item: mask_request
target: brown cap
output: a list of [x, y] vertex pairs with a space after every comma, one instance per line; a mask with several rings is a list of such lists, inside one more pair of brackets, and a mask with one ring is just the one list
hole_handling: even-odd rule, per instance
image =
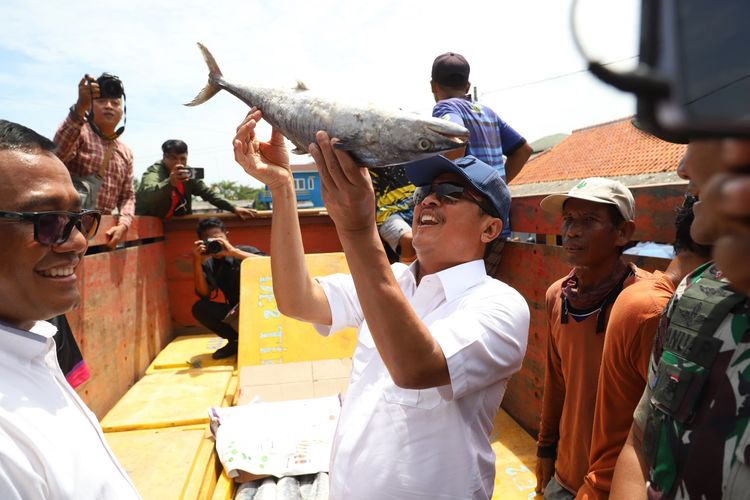
[[432, 68], [432, 79], [435, 83], [449, 87], [456, 88], [465, 86], [469, 81], [470, 66], [466, 60], [462, 55], [452, 52], [448, 52], [438, 56], [434, 61]]
[[563, 204], [570, 198], [580, 199], [599, 203], [615, 205], [625, 220], [630, 221], [635, 219], [635, 203], [631, 191], [620, 182], [609, 179], [597, 177], [592, 177], [580, 181], [566, 194], [556, 194], [545, 197], [540, 204], [545, 211], [557, 214], [562, 212]]

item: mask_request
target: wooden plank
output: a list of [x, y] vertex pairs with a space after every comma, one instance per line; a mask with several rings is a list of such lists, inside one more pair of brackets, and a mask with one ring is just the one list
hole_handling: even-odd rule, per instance
[[493, 430], [490, 438], [496, 457], [495, 465], [496, 469], [493, 500], [504, 500], [508, 499], [527, 500], [535, 497], [534, 492], [536, 485], [535, 469], [536, 459], [536, 440], [523, 429], [503, 410], [499, 410], [493, 421]]
[[186, 498], [183, 493], [189, 485], [194, 492], [195, 488], [190, 482], [191, 474], [195, 469], [196, 461], [204, 458], [202, 451], [205, 447], [205, 425], [105, 433], [105, 438], [144, 500], [157, 500]]
[[[326, 337], [319, 335], [310, 324], [280, 315], [273, 292], [269, 257], [243, 261], [241, 283], [240, 318], [238, 367], [262, 364], [321, 360], [351, 357], [356, 343], [356, 330], [349, 328], [332, 334]], [[306, 254], [306, 263], [311, 276], [320, 276], [349, 271], [343, 253]]]
[[[682, 204], [686, 187], [681, 184], [638, 187], [630, 188], [634, 196], [636, 207], [636, 231], [632, 239], [638, 241], [653, 241], [663, 243], [671, 243], [674, 239], [674, 209]], [[539, 205], [545, 195], [514, 197], [511, 209], [511, 222], [513, 231], [540, 234], [560, 234], [560, 217], [543, 211]]]
[[149, 366], [145, 373], [149, 374], [161, 370], [170, 370], [190, 368], [202, 368], [212, 366], [222, 366], [233, 367], [236, 358], [231, 357], [218, 360], [212, 359], [212, 353], [226, 344], [226, 340], [211, 333], [203, 334], [178, 336], [173, 340], [160, 352]]
[[77, 272], [80, 281], [81, 305], [66, 315], [91, 373], [91, 379], [78, 388], [78, 393], [100, 419], [140, 377], [150, 363], [171, 338], [164, 256], [164, 243], [157, 243], [86, 256]]
[[209, 422], [208, 408], [215, 406], [222, 406], [227, 388], [232, 377], [232, 367], [208, 367], [200, 369], [191, 369], [170, 371], [162, 370], [144, 376], [133, 386], [101, 420], [102, 429], [107, 432], [141, 429], [171, 427]]

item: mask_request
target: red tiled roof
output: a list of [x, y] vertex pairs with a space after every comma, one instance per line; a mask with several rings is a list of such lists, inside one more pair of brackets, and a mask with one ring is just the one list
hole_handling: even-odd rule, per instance
[[510, 184], [515, 185], [583, 178], [595, 176], [611, 177], [675, 171], [684, 153], [686, 146], [663, 141], [634, 128], [629, 117], [623, 119], [577, 130], [550, 150], [543, 153], [529, 161]]

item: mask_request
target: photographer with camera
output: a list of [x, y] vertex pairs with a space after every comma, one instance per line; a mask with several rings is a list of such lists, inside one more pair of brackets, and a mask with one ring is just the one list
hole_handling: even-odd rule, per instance
[[133, 187], [133, 155], [129, 147], [118, 139], [124, 131], [124, 125], [116, 129], [124, 114], [123, 100], [125, 96], [123, 84], [117, 76], [104, 73], [96, 80], [86, 73], [78, 85], [78, 99], [55, 134], [54, 141], [57, 145], [57, 154], [69, 170], [75, 187], [81, 196], [82, 208], [98, 210], [109, 215], [116, 207], [119, 213], [118, 224], [106, 231], [107, 247], [114, 248], [122, 240], [132, 221], [135, 202]]
[[[212, 354], [213, 359], [223, 359], [236, 354], [238, 343], [238, 319], [240, 291], [240, 269], [241, 261], [255, 255], [266, 255], [255, 247], [242, 245], [234, 246], [228, 241], [228, 234], [221, 219], [210, 217], [199, 221], [196, 231], [199, 238], [193, 245], [194, 267], [194, 283], [196, 294], [201, 298], [192, 306], [192, 313], [195, 319], [214, 333], [228, 340], [227, 344]], [[218, 302], [211, 299], [217, 299], [218, 291], [222, 291], [224, 302]]]
[[142, 177], [141, 183], [136, 194], [136, 214], [155, 216], [167, 219], [173, 216], [192, 214], [192, 196], [197, 195], [220, 209], [234, 213], [243, 219], [254, 217], [255, 210], [236, 206], [221, 197], [203, 182], [203, 169], [188, 167], [188, 146], [184, 141], [172, 139], [162, 143], [163, 158], [148, 168]]

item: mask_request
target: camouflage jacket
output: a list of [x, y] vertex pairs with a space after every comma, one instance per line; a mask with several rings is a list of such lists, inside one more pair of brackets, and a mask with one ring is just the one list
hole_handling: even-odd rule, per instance
[[[644, 452], [650, 467], [649, 499], [698, 498], [704, 499], [745, 498], [750, 494], [750, 430], [748, 424], [750, 413], [750, 339], [747, 297], [731, 290], [719, 271], [711, 262], [696, 269], [681, 282], [666, 308], [655, 339], [653, 354], [650, 362], [648, 384], [634, 416], [635, 422], [644, 433]], [[725, 299], [723, 312], [717, 304]]]

